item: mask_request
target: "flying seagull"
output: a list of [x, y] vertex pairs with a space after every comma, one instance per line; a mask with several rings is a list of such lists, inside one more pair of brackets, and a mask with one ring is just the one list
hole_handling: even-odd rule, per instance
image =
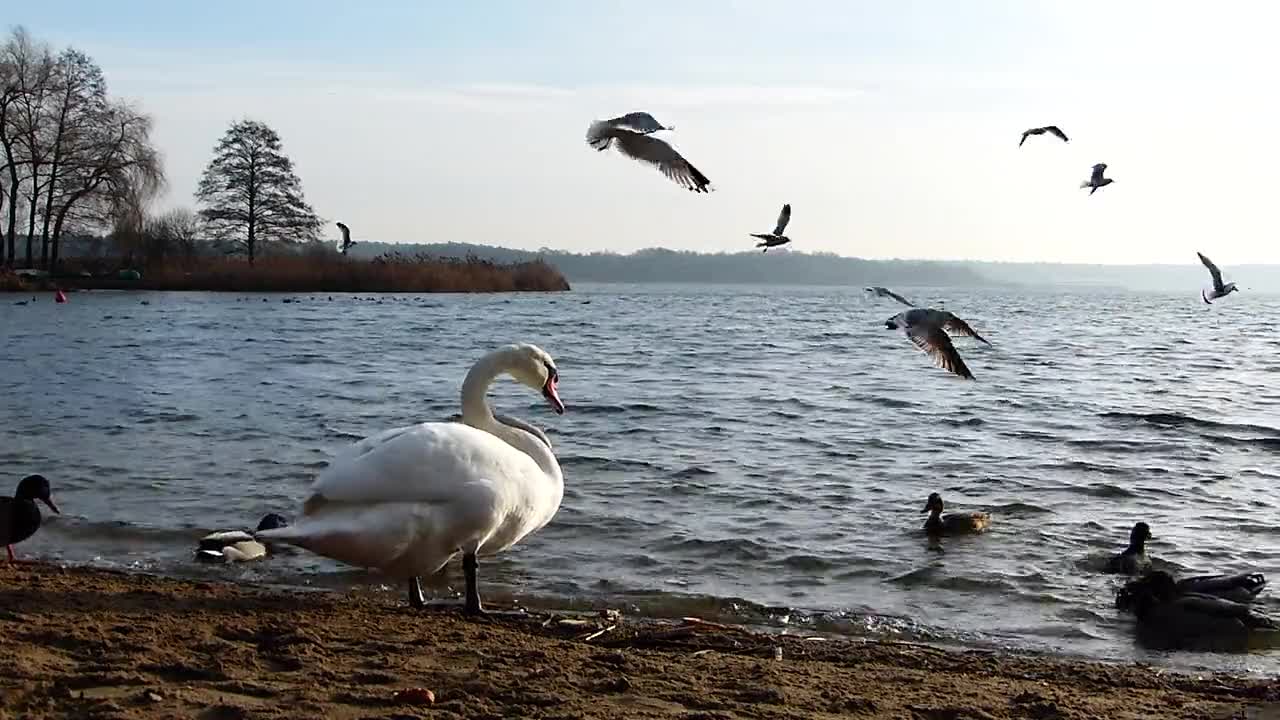
[[937, 365], [963, 378], [971, 380], [975, 378], [955, 348], [948, 333], [970, 336], [986, 344], [991, 345], [962, 320], [949, 311], [926, 308], [914, 308], [902, 312], [886, 321], [886, 329], [903, 329], [910, 340], [919, 348], [930, 355]]
[[348, 226], [341, 222], [335, 223], [342, 233], [343, 238], [340, 247], [341, 254], [347, 254], [350, 248], [358, 243], [350, 239], [350, 232]]
[[776, 225], [772, 233], [760, 234], [752, 233], [751, 236], [762, 240], [763, 242], [757, 244], [756, 247], [763, 247], [766, 254], [769, 248], [786, 244], [792, 241], [782, 234], [789, 222], [791, 214], [791, 207], [789, 203], [784, 205], [778, 217]]
[[1211, 295], [1206, 295], [1204, 290], [1202, 290], [1202, 298], [1206, 304], [1212, 304], [1210, 299], [1217, 299], [1226, 296], [1232, 292], [1239, 291], [1234, 282], [1224, 284], [1221, 272], [1217, 266], [1208, 258], [1201, 253], [1197, 252], [1198, 257], [1211, 274], [1214, 287], [1213, 291]]
[[[657, 128], [638, 132], [614, 121], [634, 116], [643, 116], [656, 127], [657, 121], [645, 113], [631, 113], [615, 120], [595, 121], [589, 127], [586, 138], [588, 145], [601, 152], [613, 145], [623, 154], [633, 159], [651, 164], [676, 183], [692, 191], [703, 193], [711, 191], [711, 181], [666, 142], [651, 135]], [[633, 121], [633, 126], [651, 127], [643, 120]]]
[[914, 304], [900, 295], [886, 288], [878, 286], [864, 288], [867, 292], [871, 292], [880, 297], [889, 297], [907, 306], [914, 307]]
[[1098, 163], [1093, 166], [1091, 178], [1087, 181], [1081, 183], [1080, 188], [1092, 188], [1089, 194], [1090, 196], [1098, 189], [1112, 183], [1114, 179], [1108, 178], [1104, 178], [1103, 174], [1107, 167], [1106, 163]]
[[1055, 125], [1041, 127], [1029, 129], [1023, 132], [1019, 146], [1020, 148], [1029, 135], [1040, 135], [1047, 132], [1058, 137], [1065, 142], [1069, 142], [1068, 137]]

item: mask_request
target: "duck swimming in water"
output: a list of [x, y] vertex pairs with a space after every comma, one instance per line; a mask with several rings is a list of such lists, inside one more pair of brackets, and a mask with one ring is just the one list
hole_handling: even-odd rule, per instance
[[[238, 530], [213, 532], [200, 540], [196, 553], [196, 560], [203, 562], [220, 563], [252, 561], [265, 557], [269, 552], [268, 546], [258, 540], [249, 532]], [[285, 527], [289, 524], [284, 517], [275, 513], [270, 513], [264, 516], [256, 528], [256, 532]]]
[[1280, 625], [1270, 618], [1255, 611], [1251, 605], [1209, 595], [1179, 591], [1178, 585], [1169, 573], [1157, 569], [1126, 586], [1137, 620], [1138, 638], [1146, 645], [1163, 649], [1185, 649], [1219, 651], [1242, 651], [1258, 645], [1263, 640], [1280, 638]]
[[1153, 538], [1148, 524], [1144, 522], [1137, 522], [1132, 529], [1128, 547], [1120, 553], [1110, 559], [1106, 567], [1106, 572], [1117, 574], [1139, 575], [1150, 569], [1151, 562], [1145, 552], [1145, 542]]
[[930, 513], [929, 517], [923, 525], [923, 529], [930, 535], [948, 535], [978, 533], [984, 532], [989, 528], [991, 519], [989, 513], [984, 512], [956, 513], [942, 515], [944, 507], [942, 499], [939, 493], [935, 492], [929, 495], [926, 505], [922, 511]]
[[[1178, 595], [1202, 595], [1215, 597], [1239, 603], [1249, 603], [1255, 601], [1257, 596], [1267, 583], [1266, 578], [1260, 572], [1212, 575], [1203, 575], [1184, 578], [1175, 582], [1175, 590]], [[1138, 604], [1138, 596], [1150, 587], [1150, 582], [1145, 577], [1130, 581], [1117, 591], [1115, 604], [1117, 609], [1133, 612]]]
[[19, 482], [14, 497], [0, 497], [0, 543], [5, 545], [9, 562], [16, 561], [12, 546], [29, 538], [39, 529], [42, 523], [42, 515], [35, 501], [39, 500], [55, 513], [60, 512], [52, 500], [49, 482], [40, 474], [26, 476]]

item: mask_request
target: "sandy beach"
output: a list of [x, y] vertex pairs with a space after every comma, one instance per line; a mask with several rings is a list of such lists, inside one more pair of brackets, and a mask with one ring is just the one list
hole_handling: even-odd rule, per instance
[[1196, 678], [1151, 668], [935, 649], [913, 645], [769, 636], [709, 623], [632, 621], [612, 616], [509, 615], [472, 621], [449, 609], [410, 610], [397, 596], [274, 591], [81, 568], [0, 564], [0, 718], [199, 718], [210, 720], [277, 717], [378, 718], [845, 718], [924, 718], [935, 720], [1006, 718], [1280, 718], [1280, 681], [1228, 677]]

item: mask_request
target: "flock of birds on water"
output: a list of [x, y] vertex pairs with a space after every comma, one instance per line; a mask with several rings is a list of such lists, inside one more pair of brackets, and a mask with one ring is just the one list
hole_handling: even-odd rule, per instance
[[[539, 393], [556, 415], [565, 413], [556, 362], [544, 349], [523, 342], [498, 348], [477, 360], [461, 383], [461, 413], [448, 421], [419, 423], [382, 431], [339, 451], [312, 484], [295, 523], [276, 513], [267, 514], [254, 531], [232, 530], [213, 533], [200, 540], [195, 559], [210, 562], [242, 562], [264, 558], [281, 545], [289, 545], [407, 582], [409, 603], [418, 608], [427, 605], [419, 579], [442, 572], [450, 561], [461, 554], [465, 583], [463, 611], [470, 615], [486, 615], [477, 586], [478, 558], [502, 552], [545, 525], [556, 515], [564, 495], [563, 475], [550, 440], [542, 430], [518, 418], [494, 413], [487, 400], [488, 387], [503, 374]], [[1127, 548], [1104, 563], [1103, 572], [1136, 576], [1116, 592], [1116, 607], [1136, 615], [1139, 635], [1164, 646], [1233, 650], [1248, 647], [1259, 631], [1280, 631], [1280, 626], [1252, 606], [1267, 580], [1258, 572], [1176, 578], [1153, 565], [1145, 550], [1152, 535], [1146, 522], [1134, 525]], [[647, 113], [637, 112], [591, 124], [586, 141], [600, 152], [614, 145], [625, 155], [655, 165], [664, 175], [696, 192], [708, 192], [710, 180], [654, 133], [665, 128]], [[952, 334], [991, 344], [959, 317], [946, 310], [921, 308], [886, 287], [871, 287], [866, 290], [910, 307], [885, 322], [888, 329], [900, 329], [941, 367], [964, 379], [974, 378], [951, 341]], [[37, 500], [58, 514], [47, 478], [33, 474], [21, 480], [13, 497], [0, 497], [0, 539], [14, 562], [13, 546], [32, 536], [43, 522]], [[986, 532], [992, 523], [989, 512], [944, 513], [943, 499], [936, 491], [927, 498], [923, 531], [930, 539]], [[791, 242], [784, 234], [792, 212], [785, 204], [772, 233], [753, 234], [765, 249]], [[1213, 278], [1213, 294], [1201, 293], [1205, 303], [1237, 290], [1208, 258], [1197, 253]], [[1101, 162], [1082, 186], [1094, 191], [1111, 183]], [[1066, 142], [1068, 137], [1055, 125], [1026, 130], [1021, 138], [1049, 133]], [[343, 224], [344, 247], [355, 244]]]

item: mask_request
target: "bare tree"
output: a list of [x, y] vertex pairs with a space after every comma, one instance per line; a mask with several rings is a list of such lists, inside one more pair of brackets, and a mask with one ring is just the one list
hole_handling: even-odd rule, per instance
[[[41, 157], [37, 136], [39, 127], [39, 104], [42, 100], [52, 61], [47, 47], [34, 41], [24, 28], [17, 27], [0, 49], [0, 147], [3, 151], [7, 174], [6, 201], [8, 212], [6, 235], [7, 239], [6, 263], [11, 265], [15, 262], [19, 199], [28, 199], [29, 232], [27, 258], [30, 265], [32, 250], [30, 234], [34, 221], [30, 216], [36, 205]], [[21, 194], [24, 184], [29, 186], [26, 195]]]
[[148, 260], [154, 262], [176, 254], [189, 261], [197, 254], [199, 246], [200, 222], [198, 215], [188, 208], [175, 208], [157, 216], [145, 218], [143, 225], [143, 232]]
[[278, 134], [263, 122], [244, 120], [233, 124], [215, 148], [214, 155], [201, 180], [196, 197], [205, 207], [199, 211], [210, 233], [217, 239], [231, 242], [244, 251], [252, 265], [262, 242], [276, 242], [291, 244], [313, 241], [318, 238], [321, 222], [313, 210], [304, 200], [300, 181], [294, 171], [292, 161], [284, 154]]

